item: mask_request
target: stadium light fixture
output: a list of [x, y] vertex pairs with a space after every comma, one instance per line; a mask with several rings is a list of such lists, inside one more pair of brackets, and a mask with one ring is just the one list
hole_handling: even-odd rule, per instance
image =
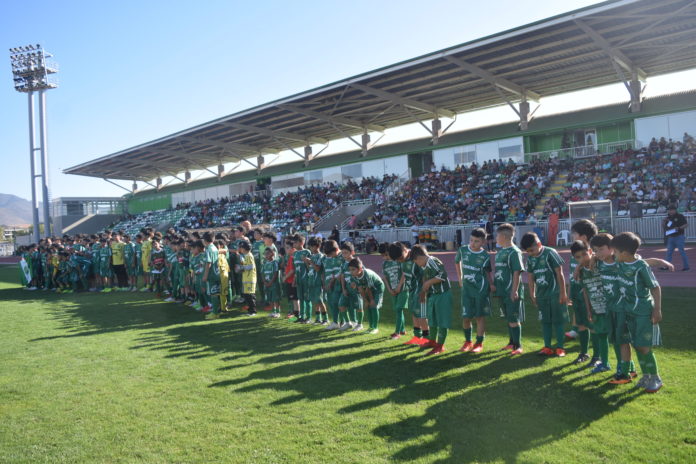
[[[33, 241], [38, 242], [40, 234], [36, 187], [36, 177], [41, 178], [41, 183], [44, 223], [44, 236], [51, 236], [51, 224], [48, 182], [47, 141], [46, 118], [46, 102], [45, 91], [58, 87], [55, 75], [58, 71], [58, 66], [52, 60], [52, 55], [44, 50], [39, 44], [9, 48], [14, 86], [15, 90], [28, 95], [31, 179], [33, 230]], [[39, 132], [38, 149], [35, 131], [34, 92], [38, 92], [39, 110]], [[40, 151], [40, 174], [36, 174], [36, 151]]]

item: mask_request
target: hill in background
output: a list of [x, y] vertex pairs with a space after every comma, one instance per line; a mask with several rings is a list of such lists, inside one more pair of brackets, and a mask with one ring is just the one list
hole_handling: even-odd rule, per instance
[[[32, 223], [31, 203], [30, 201], [11, 194], [4, 194], [0, 193], [0, 225], [11, 226], [27, 225]], [[40, 220], [42, 220], [41, 207], [39, 207], [39, 214]]]

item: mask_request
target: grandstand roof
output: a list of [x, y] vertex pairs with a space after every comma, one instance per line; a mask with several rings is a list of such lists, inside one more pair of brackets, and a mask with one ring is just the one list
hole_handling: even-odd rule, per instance
[[67, 169], [65, 173], [112, 179], [149, 181], [154, 178], [275, 153], [288, 149], [301, 149], [305, 146], [440, 117], [452, 117], [459, 113], [526, 99], [533, 100], [552, 95], [630, 80], [632, 76], [643, 78], [696, 67], [696, 2], [689, 0], [611, 0], [408, 60], [249, 109]]

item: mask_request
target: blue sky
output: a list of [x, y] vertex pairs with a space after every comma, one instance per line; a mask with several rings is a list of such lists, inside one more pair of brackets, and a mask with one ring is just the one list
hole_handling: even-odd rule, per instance
[[223, 1], [125, 1], [117, 2], [59, 1], [34, 1], [30, 9], [22, 2], [5, 2], [0, 20], [0, 50], [5, 50], [5, 64], [0, 66], [0, 154], [5, 168], [0, 170], [0, 192], [30, 198], [26, 95], [14, 92], [7, 50], [12, 47], [39, 42], [54, 55], [60, 66], [58, 89], [47, 92], [51, 196], [121, 195], [125, 193], [102, 180], [61, 174], [62, 169], [262, 103], [369, 70], [598, 2], [577, 0], [554, 1], [542, 0], [481, 2], [436, 0], [429, 2], [407, 0], [259, 2]]

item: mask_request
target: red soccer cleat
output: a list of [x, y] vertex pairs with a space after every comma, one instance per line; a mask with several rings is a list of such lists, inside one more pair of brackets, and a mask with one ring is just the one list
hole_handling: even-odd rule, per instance
[[398, 333], [394, 333], [392, 334], [391, 334], [389, 338], [393, 340], [399, 339], [402, 336]]
[[434, 348], [437, 346], [437, 342], [434, 340], [430, 340], [426, 338], [423, 338], [422, 340], [421, 346], [425, 348]]
[[555, 353], [556, 356], [559, 357], [565, 357], [566, 355], [566, 351], [562, 348], [556, 348]]
[[553, 349], [552, 349], [548, 347], [545, 347], [541, 349], [537, 354], [541, 356], [552, 356], [555, 354]]
[[519, 355], [523, 353], [523, 351], [522, 347], [519, 347], [511, 351], [510, 355], [512, 356]]
[[470, 341], [465, 341], [465, 342], [461, 348], [458, 350], [461, 352], [468, 352], [472, 350], [474, 346], [472, 342]]
[[207, 305], [201, 309], [201, 312], [205, 314], [211, 312], [212, 308], [212, 306], [211, 305]]
[[420, 337], [414, 336], [412, 338], [404, 343], [406, 345], [420, 345], [422, 340]]
[[475, 345], [474, 343], [473, 349], [470, 351], [473, 353], [479, 353], [483, 351], [483, 347], [482, 343], [476, 343]]
[[507, 350], [511, 351], [514, 350], [514, 346], [511, 344], [509, 344], [505, 346], [500, 350], [503, 351]]
[[443, 344], [435, 343], [435, 344], [432, 350], [427, 353], [426, 352], [426, 356], [436, 354], [442, 353], [446, 350]]

